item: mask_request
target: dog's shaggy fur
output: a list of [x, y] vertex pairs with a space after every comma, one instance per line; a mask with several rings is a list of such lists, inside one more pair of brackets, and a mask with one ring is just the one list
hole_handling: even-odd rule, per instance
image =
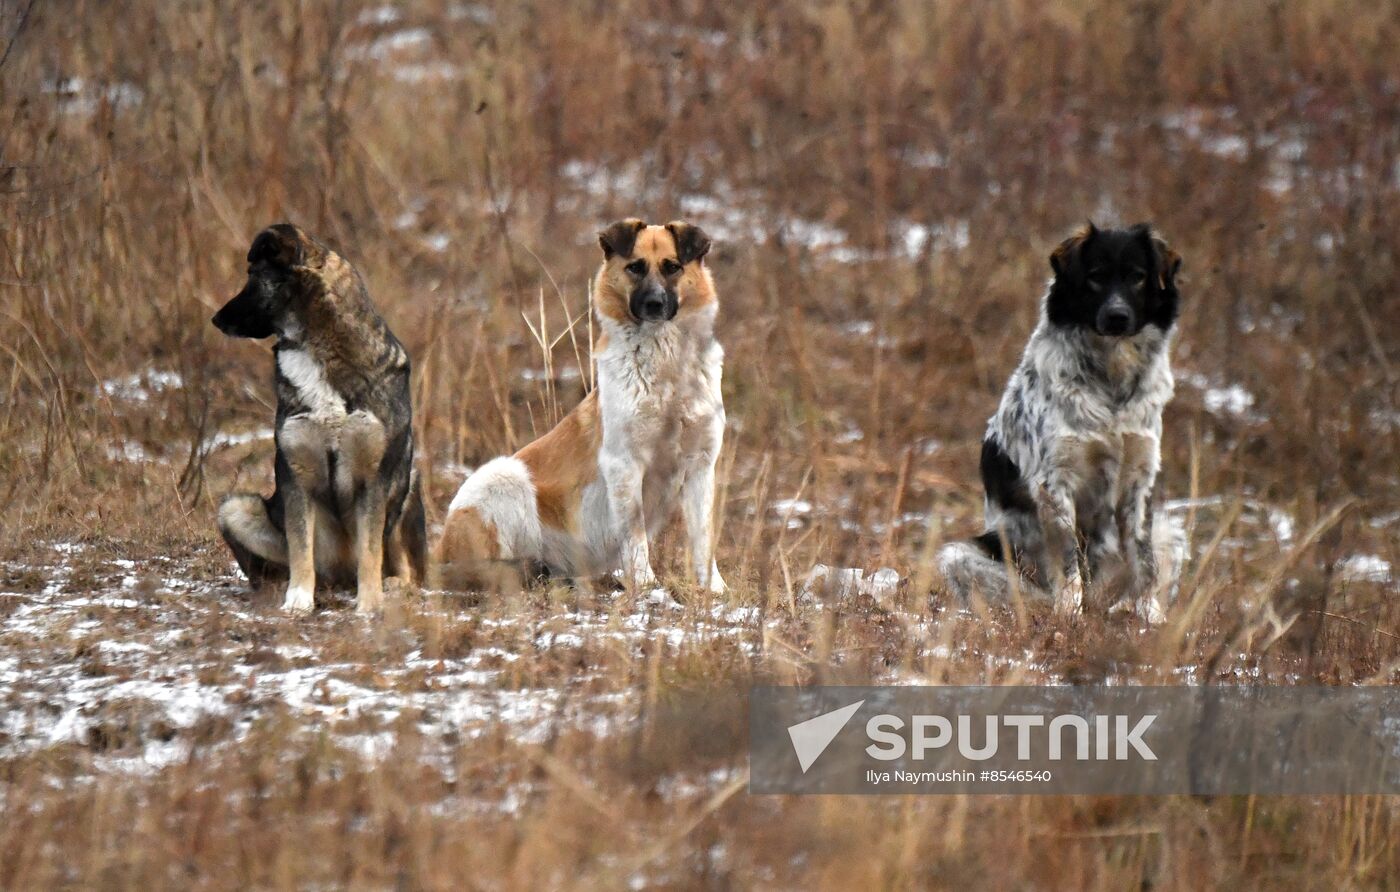
[[284, 610], [310, 612], [317, 580], [356, 584], [360, 613], [380, 610], [386, 574], [410, 583], [423, 577], [426, 558], [425, 518], [414, 466], [409, 356], [371, 304], [364, 282], [349, 262], [295, 226], [280, 223], [259, 233], [248, 252], [248, 281], [243, 291], [220, 310], [212, 323], [228, 336], [259, 339], [273, 336], [277, 390], [275, 492], [266, 498], [254, 493], [235, 493], [223, 500], [218, 515], [220, 531], [252, 584], [288, 578]]
[[1086, 581], [1107, 587], [1116, 574], [1141, 613], [1155, 620], [1161, 617], [1161, 594], [1173, 595], [1184, 545], [1179, 532], [1161, 519], [1154, 523], [1151, 501], [1159, 468], [1163, 409], [1174, 391], [1168, 355], [1180, 303], [1176, 280], [1181, 260], [1145, 223], [1123, 230], [1097, 230], [1092, 223], [1061, 244], [1050, 257], [1054, 277], [1042, 305], [1041, 318], [990, 422], [982, 449], [986, 531], [976, 539], [944, 546], [938, 561], [952, 592], [966, 600], [975, 590], [991, 601], [1007, 598], [1013, 587], [1030, 598], [1053, 598], [1058, 610], [1073, 613], [1083, 608]]
[[552, 430], [512, 456], [494, 459], [473, 472], [453, 498], [437, 550], [441, 584], [451, 587], [490, 587], [504, 563], [523, 564], [527, 573], [541, 568], [561, 576], [588, 576], [617, 571], [628, 585], [651, 585], [655, 579], [648, 545], [680, 506], [686, 525], [693, 569], [700, 584], [718, 592], [725, 587], [713, 560], [711, 523], [716, 467], [726, 421], [720, 388], [723, 352], [713, 335], [719, 301], [704, 259], [711, 242], [700, 228], [681, 222], [649, 226], [635, 218], [609, 225], [598, 237], [605, 258], [595, 280], [594, 297], [602, 338], [596, 348], [597, 387]]

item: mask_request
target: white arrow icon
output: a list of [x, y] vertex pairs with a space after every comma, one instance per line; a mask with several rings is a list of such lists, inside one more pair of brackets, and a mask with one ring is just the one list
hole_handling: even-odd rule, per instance
[[804, 775], [808, 769], [830, 744], [864, 702], [862, 700], [857, 702], [791, 726], [787, 729], [789, 734], [802, 771]]

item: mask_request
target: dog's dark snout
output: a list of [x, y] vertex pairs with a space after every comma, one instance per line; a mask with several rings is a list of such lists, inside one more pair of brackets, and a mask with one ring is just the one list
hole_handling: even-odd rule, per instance
[[222, 334], [231, 335], [235, 334], [233, 325], [230, 319], [230, 314], [227, 307], [224, 307], [211, 318], [211, 322]]
[[1116, 299], [1106, 304], [1101, 308], [1096, 321], [1099, 332], [1104, 335], [1116, 336], [1128, 333], [1133, 327], [1133, 314], [1130, 308], [1123, 301]]
[[654, 322], [668, 320], [675, 315], [675, 302], [672, 296], [666, 290], [659, 288], [645, 288], [634, 292], [631, 302], [631, 309], [634, 317], [643, 322]]
[[1111, 311], [1105, 315], [1103, 326], [1107, 334], [1120, 334], [1127, 331], [1130, 325], [1130, 315], [1125, 311]]

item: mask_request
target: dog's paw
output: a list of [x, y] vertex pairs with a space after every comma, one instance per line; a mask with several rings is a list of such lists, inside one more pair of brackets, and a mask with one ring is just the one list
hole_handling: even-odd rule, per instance
[[1068, 616], [1078, 615], [1083, 611], [1084, 589], [1082, 578], [1076, 576], [1065, 581], [1058, 591], [1055, 601], [1055, 610], [1057, 614]]
[[420, 588], [409, 578], [397, 576], [385, 577], [384, 584], [385, 598], [403, 598], [420, 592]]
[[644, 592], [643, 598], [650, 606], [672, 609], [680, 609], [682, 606], [665, 587], [656, 586]]
[[706, 589], [715, 594], [721, 594], [727, 591], [727, 586], [713, 562], [707, 570], [703, 565], [697, 568], [697, 582], [699, 586]]
[[636, 591], [644, 592], [657, 586], [659, 581], [651, 568], [647, 566], [635, 571], [630, 571], [623, 569], [615, 571], [613, 575], [624, 587], [629, 587]]
[[298, 588], [289, 586], [282, 607], [284, 612], [296, 615], [308, 615], [314, 610], [314, 594], [310, 588]]
[[1109, 609], [1110, 614], [1123, 614], [1132, 613], [1151, 625], [1156, 625], [1165, 621], [1166, 615], [1158, 599], [1154, 596], [1146, 596], [1134, 600], [1125, 598], [1114, 603]]
[[381, 587], [374, 586], [361, 588], [357, 594], [356, 609], [357, 615], [366, 617], [379, 615], [383, 612], [384, 602], [384, 593]]
[[1147, 624], [1155, 625], [1163, 623], [1166, 619], [1166, 614], [1157, 597], [1153, 596], [1147, 596], [1138, 600], [1134, 606], [1135, 611]]

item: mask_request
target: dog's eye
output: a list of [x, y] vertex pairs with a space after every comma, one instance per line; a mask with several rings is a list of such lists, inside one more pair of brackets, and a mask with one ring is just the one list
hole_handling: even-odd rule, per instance
[[647, 268], [647, 262], [641, 258], [629, 264], [625, 267], [626, 271], [631, 274], [637, 276], [645, 275]]
[[679, 272], [682, 268], [681, 264], [669, 258], [661, 262], [661, 269], [664, 275], [669, 276], [673, 275]]
[[1137, 288], [1141, 288], [1145, 286], [1147, 282], [1147, 277], [1145, 273], [1137, 272], [1131, 277], [1132, 284]]

